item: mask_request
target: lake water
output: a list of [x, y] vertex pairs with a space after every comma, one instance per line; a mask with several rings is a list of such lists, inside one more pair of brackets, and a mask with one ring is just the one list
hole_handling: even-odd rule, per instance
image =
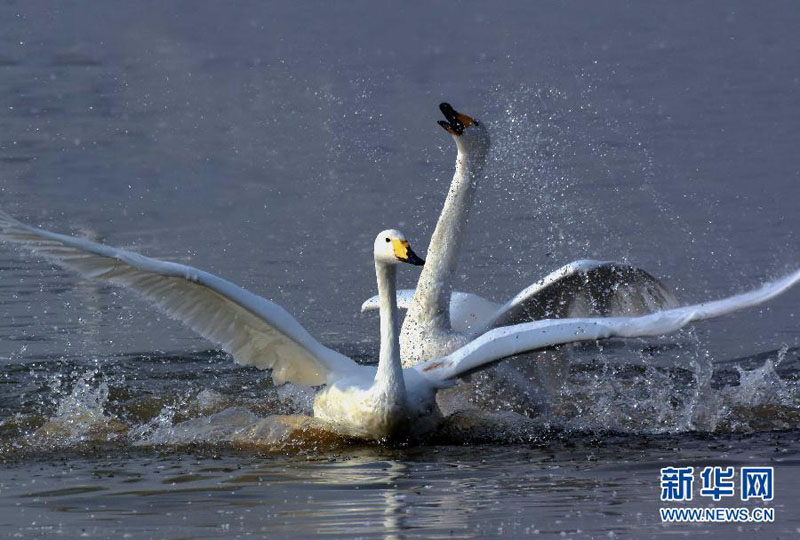
[[[375, 292], [372, 239], [381, 228], [401, 228], [422, 256], [452, 176], [454, 146], [436, 122], [442, 100], [488, 124], [494, 147], [468, 228], [457, 287], [502, 301], [561, 264], [580, 258], [613, 259], [637, 264], [663, 279], [684, 303], [745, 291], [800, 266], [800, 32], [800, 7], [796, 2], [570, 3], [283, 3], [113, 2], [3, 2], [0, 10], [0, 208], [25, 222], [189, 264], [220, 275], [282, 305], [323, 342], [366, 363], [378, 355], [378, 319], [358, 313], [361, 302]], [[0, 263], [0, 535], [11, 537], [186, 538], [263, 536], [465, 537], [537, 535], [544, 538], [693, 536], [794, 538], [800, 531], [800, 290], [794, 290], [765, 305], [663, 338], [571, 347], [569, 378], [546, 415], [531, 418], [509, 415], [502, 396], [482, 395], [486, 419], [458, 418], [426, 445], [390, 448], [273, 430], [269, 440], [237, 437], [235, 427], [308, 412], [311, 394], [301, 388], [272, 386], [268, 373], [235, 366], [228, 357], [129, 293], [94, 283], [2, 245]], [[672, 465], [775, 466], [775, 524], [662, 525], [659, 518], [659, 468]], [[418, 271], [403, 267], [400, 286], [413, 286]]]

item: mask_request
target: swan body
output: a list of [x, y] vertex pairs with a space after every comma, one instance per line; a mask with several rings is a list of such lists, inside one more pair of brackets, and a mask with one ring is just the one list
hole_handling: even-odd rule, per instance
[[423, 435], [434, 429], [442, 419], [435, 400], [438, 389], [448, 385], [436, 385], [413, 369], [402, 371], [403, 386], [405, 390], [402, 394], [395, 394], [377, 383], [373, 371], [363, 376], [341, 379], [322, 389], [316, 396], [314, 402], [314, 416], [326, 422], [334, 431], [348, 436], [369, 440], [392, 439], [409, 435], [413, 437]]
[[237, 363], [271, 370], [275, 384], [286, 382], [321, 387], [314, 400], [314, 416], [341, 434], [364, 439], [379, 440], [420, 437], [436, 426], [441, 414], [437, 408], [436, 393], [454, 383], [459, 377], [508, 356], [566, 343], [614, 337], [636, 337], [667, 334], [691, 322], [712, 318], [769, 300], [800, 281], [800, 270], [751, 292], [720, 300], [632, 317], [547, 319], [491, 329], [450, 353], [406, 368], [401, 366], [396, 285], [396, 270], [399, 263], [422, 264], [400, 231], [388, 230], [379, 234], [374, 243], [374, 257], [379, 293], [381, 341], [378, 365], [362, 365], [320, 343], [284, 309], [221, 278], [186, 265], [158, 260], [93, 242], [28, 226], [0, 212], [0, 240], [10, 241], [84, 275], [134, 290], [155, 303], [158, 307], [230, 353]]

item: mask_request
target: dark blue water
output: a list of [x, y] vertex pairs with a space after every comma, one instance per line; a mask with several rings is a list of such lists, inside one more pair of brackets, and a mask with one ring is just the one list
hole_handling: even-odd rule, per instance
[[[190, 264], [225, 277], [288, 308], [320, 340], [366, 361], [377, 352], [377, 320], [357, 313], [362, 300], [375, 293], [371, 240], [379, 229], [398, 227], [424, 252], [452, 174], [454, 147], [435, 122], [443, 100], [487, 123], [495, 143], [467, 232], [458, 287], [501, 301], [567, 261], [582, 258], [615, 259], [637, 264], [663, 279], [685, 303], [720, 297], [784, 274], [800, 265], [800, 153], [800, 7], [795, 3], [417, 3], [403, 4], [130, 3], [4, 3], [0, 12], [0, 208], [26, 222]], [[352, 447], [304, 440], [296, 447], [242, 444], [197, 424], [175, 431], [182, 422], [308, 412], [308, 392], [272, 386], [267, 374], [237, 367], [209, 344], [134, 297], [3, 247], [0, 251], [0, 506], [2, 534], [26, 537], [122, 536], [159, 538], [279, 535], [447, 536], [650, 537], [671, 534], [795, 536], [799, 528], [797, 439], [800, 432], [800, 322], [796, 290], [762, 307], [695, 327], [671, 338], [574, 348], [569, 382], [546, 418], [410, 448]], [[767, 464], [777, 467], [776, 522], [770, 525], [660, 525], [657, 469], [675, 464]], [[401, 285], [412, 286], [415, 273], [401, 272]]]

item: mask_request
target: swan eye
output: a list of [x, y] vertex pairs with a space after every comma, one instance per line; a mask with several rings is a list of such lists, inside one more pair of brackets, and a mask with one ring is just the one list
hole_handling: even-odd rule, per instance
[[391, 241], [390, 238], [386, 237], [388, 238], [385, 238], [385, 241], [388, 243]]

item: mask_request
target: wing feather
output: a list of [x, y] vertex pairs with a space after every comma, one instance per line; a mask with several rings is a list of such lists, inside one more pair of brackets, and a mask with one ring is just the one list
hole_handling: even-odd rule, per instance
[[767, 283], [758, 289], [719, 300], [665, 310], [638, 317], [609, 317], [548, 319], [492, 329], [449, 355], [413, 366], [421, 373], [430, 379], [440, 381], [454, 378], [502, 358], [555, 345], [614, 337], [639, 337], [663, 335], [677, 330], [691, 322], [710, 319], [762, 303], [782, 293], [800, 281], [800, 269], [780, 279]]
[[677, 301], [672, 293], [657, 279], [642, 269], [618, 262], [587, 260], [578, 260], [561, 267], [524, 289], [501, 307], [486, 324], [485, 328], [501, 327], [540, 319], [593, 316], [641, 315], [677, 306]]
[[216, 343], [232, 355], [237, 363], [264, 369], [271, 368], [276, 385], [287, 381], [310, 386], [323, 384], [356, 371], [359, 366], [347, 357], [322, 345], [283, 308], [224, 279], [186, 265], [158, 260], [135, 253], [77, 238], [30, 227], [0, 212], [0, 238], [20, 245], [59, 264], [76, 270], [91, 278], [103, 279], [117, 285], [132, 289], [150, 300], [171, 317], [181, 321], [208, 340]]
[[[398, 309], [403, 310], [407, 310], [410, 304], [416, 289], [399, 289], [396, 293]], [[371, 311], [377, 311], [379, 308], [379, 295], [374, 295], [362, 303], [361, 309], [361, 313], [365, 313]]]

